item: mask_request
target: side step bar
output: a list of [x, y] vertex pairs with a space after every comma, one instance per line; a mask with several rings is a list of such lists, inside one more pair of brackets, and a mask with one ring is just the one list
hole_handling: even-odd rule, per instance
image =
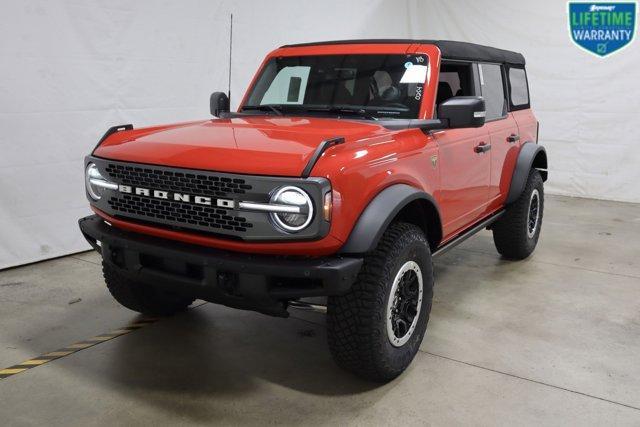
[[[445, 253], [456, 246], [483, 229], [489, 226], [504, 214], [504, 210], [502, 210], [483, 220], [465, 232], [457, 236], [437, 249], [433, 254], [434, 257]], [[327, 313], [327, 306], [325, 305], [292, 300], [288, 302], [287, 309], [291, 308], [303, 311], [307, 311], [325, 314]]]
[[434, 257], [442, 255], [474, 235], [483, 229], [488, 227], [503, 215], [505, 211], [502, 210], [481, 221], [471, 228], [441, 246], [433, 252], [432, 256]]
[[293, 308], [298, 309], [304, 311], [309, 311], [323, 314], [327, 314], [327, 306], [319, 304], [314, 304], [301, 301], [289, 301], [287, 308]]

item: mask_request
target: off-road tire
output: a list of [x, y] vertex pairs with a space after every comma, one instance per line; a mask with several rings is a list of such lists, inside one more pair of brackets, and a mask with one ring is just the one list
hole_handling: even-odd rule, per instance
[[[433, 294], [433, 269], [429, 245], [422, 230], [413, 224], [397, 222], [391, 224], [384, 234], [375, 250], [366, 255], [363, 266], [355, 283], [347, 294], [328, 298], [327, 327], [328, 344], [332, 355], [338, 365], [364, 379], [379, 382], [387, 382], [401, 374], [408, 366], [416, 355], [425, 333], [431, 309]], [[423, 284], [422, 301], [416, 326], [406, 343], [399, 347], [392, 345], [387, 330], [387, 306], [394, 279], [404, 264], [412, 260], [420, 267]]]
[[112, 296], [123, 306], [137, 312], [148, 315], [159, 316], [167, 316], [185, 310], [195, 299], [180, 295], [169, 293], [151, 286], [145, 283], [131, 280], [120, 273], [117, 267], [103, 261], [102, 265], [103, 269], [103, 275], [108, 289]]
[[[533, 168], [529, 174], [525, 189], [518, 199], [512, 204], [508, 206], [505, 213], [493, 226], [493, 236], [496, 249], [504, 258], [518, 260], [524, 259], [531, 255], [537, 245], [542, 225], [544, 206], [544, 194], [543, 181], [539, 171]], [[532, 235], [529, 235], [529, 212], [532, 200], [532, 195], [537, 190], [538, 198], [538, 210], [537, 225]]]

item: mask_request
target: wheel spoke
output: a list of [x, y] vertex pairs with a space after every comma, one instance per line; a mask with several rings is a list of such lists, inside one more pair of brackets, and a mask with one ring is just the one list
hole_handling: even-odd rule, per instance
[[540, 197], [538, 192], [535, 190], [531, 195], [528, 212], [527, 223], [527, 234], [531, 239], [534, 235], [538, 225], [540, 206]]
[[419, 275], [420, 270], [417, 264], [413, 261], [408, 261], [400, 270], [396, 276], [392, 290], [393, 294], [390, 294], [388, 322], [388, 330], [391, 342], [395, 346], [400, 346], [407, 342], [411, 335], [415, 327], [420, 309], [422, 294], [422, 279]]
[[409, 328], [406, 321], [402, 318], [398, 317], [395, 322], [396, 326], [397, 337], [403, 337], [407, 332]]

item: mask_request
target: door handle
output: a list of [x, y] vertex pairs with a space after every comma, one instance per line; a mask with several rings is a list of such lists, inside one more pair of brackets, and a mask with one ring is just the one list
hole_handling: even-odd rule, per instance
[[512, 134], [506, 138], [507, 140], [507, 142], [512, 143], [516, 142], [520, 140], [520, 136], [515, 134]]
[[474, 147], [474, 151], [477, 153], [481, 154], [486, 152], [490, 150], [491, 148], [491, 144], [488, 144], [484, 142], [480, 142], [477, 146]]

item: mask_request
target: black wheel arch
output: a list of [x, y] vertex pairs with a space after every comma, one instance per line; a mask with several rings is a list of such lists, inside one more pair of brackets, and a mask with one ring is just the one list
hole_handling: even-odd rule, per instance
[[507, 206], [517, 200], [524, 190], [530, 172], [532, 168], [538, 169], [544, 182], [548, 177], [548, 167], [546, 150], [543, 146], [531, 141], [527, 141], [521, 147], [513, 173], [509, 191], [506, 201]]
[[388, 226], [395, 220], [399, 220], [417, 225], [425, 233], [432, 251], [436, 249], [442, 240], [442, 228], [439, 210], [438, 206], [433, 196], [421, 190], [406, 184], [394, 184], [382, 190], [371, 200], [358, 219], [347, 241], [339, 252], [343, 254], [362, 254], [372, 251], [377, 245]]

